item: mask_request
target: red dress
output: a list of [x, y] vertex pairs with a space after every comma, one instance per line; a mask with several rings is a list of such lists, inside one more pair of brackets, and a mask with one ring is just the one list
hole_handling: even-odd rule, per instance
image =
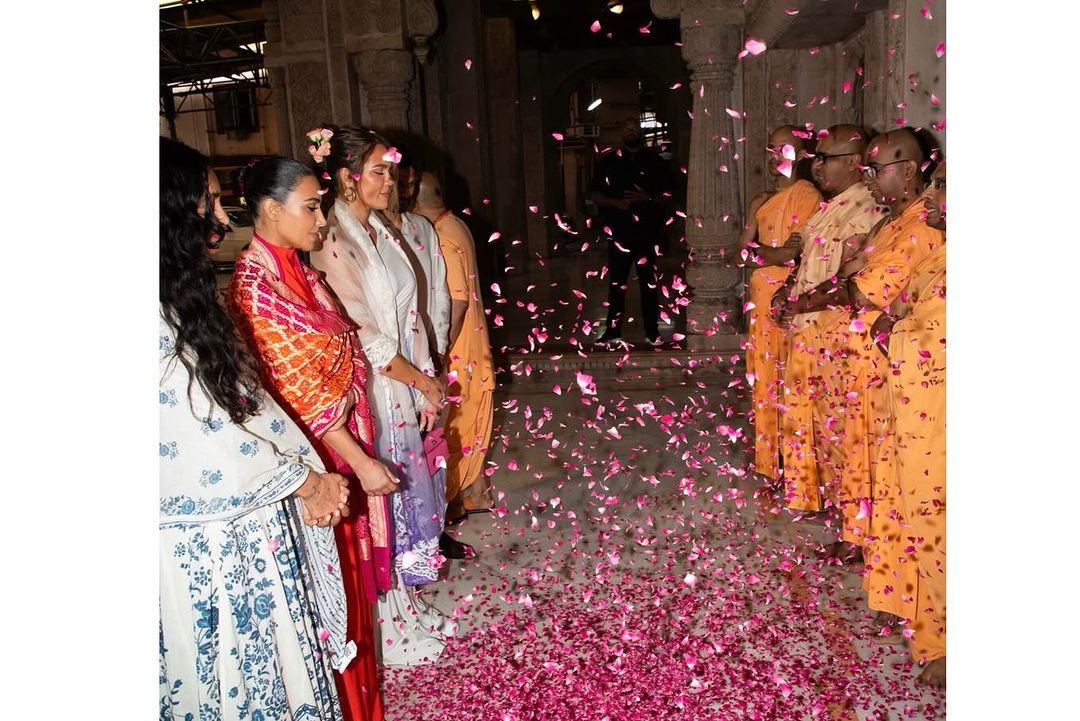
[[[377, 592], [389, 588], [389, 549], [387, 524], [376, 519], [385, 518], [385, 499], [366, 495], [348, 464], [318, 437], [299, 412], [293, 415], [308, 435], [327, 468], [350, 477], [350, 515], [334, 528], [348, 608], [347, 638], [356, 642], [357, 655], [342, 673], [333, 673], [345, 721], [384, 721], [374, 647], [373, 610]], [[268, 250], [270, 258], [264, 253], [238, 261], [238, 268], [260, 266], [278, 276], [277, 283], [283, 283], [297, 298], [281, 298], [294, 303], [299, 299], [311, 311], [337, 311], [326, 289], [313, 287], [318, 284], [313, 273], [303, 267], [294, 249], [275, 246], [256, 236], [252, 251]], [[371, 441], [373, 434], [370, 412], [367, 407], [366, 383], [353, 383], [359, 399], [349, 422], [350, 432], [367, 454], [372, 455]], [[256, 340], [255, 345], [263, 355], [272, 349]], [[288, 397], [279, 398], [288, 410], [291, 406]], [[277, 263], [275, 268], [264, 262], [271, 259]], [[271, 387], [281, 391], [280, 384], [271, 383]], [[369, 509], [369, 502], [383, 507]], [[276, 283], [270, 282], [270, 293]], [[368, 511], [381, 510], [381, 514]]]

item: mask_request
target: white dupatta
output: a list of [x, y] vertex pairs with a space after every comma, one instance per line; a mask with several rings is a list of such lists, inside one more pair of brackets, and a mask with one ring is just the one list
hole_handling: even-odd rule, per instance
[[429, 220], [422, 215], [404, 211], [401, 215], [402, 221], [402, 234], [414, 252], [424, 274], [422, 283], [418, 277], [419, 286], [427, 290], [424, 307], [425, 322], [431, 325], [426, 328], [430, 339], [434, 339], [436, 349], [441, 358], [447, 351], [450, 321], [451, 301], [446, 278], [446, 268], [437, 233]]
[[[342, 200], [338, 199], [333, 206], [327, 225], [327, 236], [322, 248], [310, 254], [311, 266], [325, 274], [326, 281], [358, 328], [357, 337], [375, 373], [369, 382], [383, 387], [383, 392], [392, 394], [394, 384], [409, 392], [418, 412], [428, 405], [422, 394], [384, 377], [382, 371], [399, 353], [422, 371], [433, 374], [426, 328], [419, 322], [411, 358], [404, 352], [400, 337], [395, 290], [381, 257], [366, 228]], [[372, 214], [369, 221], [381, 247], [400, 254], [406, 265], [412, 267], [408, 256], [388, 229]], [[418, 317], [418, 301], [415, 293], [408, 308], [411, 316]], [[386, 408], [393, 406], [392, 399], [386, 398]]]

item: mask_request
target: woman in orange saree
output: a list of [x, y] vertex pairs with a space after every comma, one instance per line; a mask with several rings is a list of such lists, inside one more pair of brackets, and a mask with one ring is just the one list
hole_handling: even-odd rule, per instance
[[382, 721], [382, 713], [373, 642], [373, 605], [379, 592], [389, 589], [391, 533], [385, 495], [397, 488], [395, 478], [372, 455], [373, 430], [366, 390], [366, 362], [354, 335], [354, 327], [314, 272], [301, 263], [296, 250], [311, 250], [325, 221], [319, 208], [319, 185], [311, 168], [287, 158], [268, 158], [249, 167], [243, 174], [244, 196], [257, 224], [252, 244], [238, 258], [227, 296], [238, 326], [261, 361], [266, 386], [306, 432], [328, 468], [358, 479], [365, 493], [355, 493], [354, 514], [337, 526], [337, 539], [349, 609], [349, 637], [357, 639], [358, 658], [336, 678], [347, 721]]

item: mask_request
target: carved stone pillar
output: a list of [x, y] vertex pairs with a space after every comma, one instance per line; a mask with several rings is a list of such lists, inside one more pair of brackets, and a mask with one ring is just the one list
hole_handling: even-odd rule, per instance
[[266, 21], [267, 45], [265, 63], [270, 76], [273, 102], [278, 119], [278, 143], [280, 152], [299, 158], [307, 157], [302, 135], [309, 129], [332, 119], [332, 90], [327, 62], [324, 18], [320, 9], [300, 0], [265, 0]]
[[352, 62], [366, 92], [368, 111], [372, 128], [381, 132], [408, 129], [409, 86], [414, 74], [413, 53], [402, 49], [380, 49], [360, 52], [352, 57]]
[[407, 34], [412, 45], [413, 51], [421, 65], [426, 64], [430, 49], [430, 39], [437, 32], [439, 23], [438, 13], [432, 0], [406, 0], [404, 4]]
[[687, 280], [694, 293], [687, 313], [690, 347], [709, 347], [717, 344], [716, 334], [731, 334], [737, 332], [741, 303], [740, 297], [741, 271], [724, 265], [725, 257], [738, 241], [742, 211], [739, 176], [734, 157], [737, 151], [733, 123], [725, 109], [730, 108], [737, 56], [742, 46], [742, 13], [722, 2], [704, 2], [697, 0], [653, 0], [652, 9], [659, 17], [680, 17], [683, 57], [690, 69], [693, 110], [688, 171], [686, 240], [691, 252], [691, 261], [687, 269]]
[[691, 70], [691, 91], [694, 99], [687, 201], [687, 242], [693, 253], [693, 261], [688, 270], [688, 281], [694, 291], [693, 301], [687, 313], [690, 331], [706, 333], [713, 327], [720, 332], [734, 333], [740, 311], [740, 271], [724, 265], [725, 255], [737, 242], [742, 211], [737, 170], [733, 156], [736, 150], [732, 117], [725, 111], [730, 104], [735, 60], [741, 44], [740, 28], [730, 25], [689, 27], [682, 30], [683, 54]]

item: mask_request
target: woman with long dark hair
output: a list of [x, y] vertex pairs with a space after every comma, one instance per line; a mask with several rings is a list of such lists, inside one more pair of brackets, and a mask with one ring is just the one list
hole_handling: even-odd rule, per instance
[[383, 662], [388, 665], [409, 665], [433, 661], [440, 655], [453, 625], [415, 594], [415, 588], [436, 581], [444, 558], [440, 548], [446, 505], [445, 458], [429, 457], [420, 432], [437, 428], [446, 399], [446, 385], [436, 377], [426, 328], [418, 307], [421, 288], [406, 250], [374, 213], [387, 208], [394, 187], [393, 166], [396, 159], [384, 139], [369, 129], [348, 126], [320, 129], [309, 133], [309, 153], [324, 164], [330, 187], [323, 204], [329, 207], [325, 243], [310, 256], [313, 267], [326, 273], [326, 281], [357, 326], [357, 336], [371, 365], [369, 394], [375, 431], [375, 452], [395, 473], [401, 489], [391, 496], [394, 531], [393, 565], [395, 588], [380, 597], [378, 607]]
[[332, 526], [348, 513], [348, 488], [343, 476], [326, 472], [301, 431], [272, 399], [261, 394], [258, 376], [244, 349], [237, 345], [234, 326], [215, 299], [216, 285], [207, 245], [226, 223], [216, 178], [198, 151], [163, 137], [160, 142], [160, 574], [160, 715], [161, 719], [220, 718], [342, 719], [342, 714], [330, 667], [343, 668], [356, 652], [346, 637], [344, 592]]
[[373, 606], [379, 592], [390, 589], [391, 526], [385, 494], [397, 491], [397, 479], [374, 457], [372, 420], [368, 404], [366, 360], [355, 337], [355, 327], [314, 271], [302, 264], [297, 251], [310, 251], [320, 239], [320, 228], [326, 224], [320, 208], [320, 186], [311, 168], [291, 159], [276, 157], [262, 160], [245, 169], [241, 177], [244, 199], [255, 220], [255, 231], [251, 245], [237, 257], [234, 275], [228, 290], [229, 304], [240, 330], [257, 353], [268, 388], [301, 425], [328, 467], [357, 478], [360, 487], [353, 496], [354, 516], [338, 526], [338, 546], [349, 604], [349, 630], [359, 647], [358, 657], [337, 679], [347, 721], [382, 721], [373, 639]]

